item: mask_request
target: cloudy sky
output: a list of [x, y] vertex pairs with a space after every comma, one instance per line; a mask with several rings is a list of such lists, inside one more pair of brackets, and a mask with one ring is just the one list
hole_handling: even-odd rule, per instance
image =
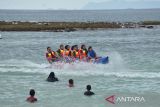
[[[133, 8], [135, 7], [136, 9], [136, 4], [140, 1], [141, 3], [142, 8], [145, 7], [147, 8], [148, 5], [148, 8], [154, 8], [154, 4], [156, 9], [157, 7], [157, 3], [160, 3], [160, 2], [160, 0], [4, 0], [0, 0], [0, 9], [87, 9], [88, 6], [92, 7], [91, 9], [97, 8], [99, 6], [100, 8], [102, 3], [103, 5], [102, 9], [117, 8], [117, 9], [122, 8], [128, 8], [125, 5], [125, 2], [132, 4], [133, 4], [132, 7]], [[104, 4], [110, 5], [109, 6], [109, 8], [105, 7], [105, 5]], [[114, 5], [117, 4], [116, 7], [112, 6], [113, 5]], [[152, 1], [152, 6], [150, 6], [150, 5]], [[159, 7], [160, 9], [160, 4], [158, 4], [159, 5], [158, 9]], [[124, 5], [122, 5], [123, 3]]]

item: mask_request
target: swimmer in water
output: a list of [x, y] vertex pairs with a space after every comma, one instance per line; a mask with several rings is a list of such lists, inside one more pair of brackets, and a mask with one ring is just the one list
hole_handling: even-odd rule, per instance
[[35, 96], [35, 90], [33, 89], [31, 89], [29, 95], [30, 93], [30, 97], [29, 97], [25, 100], [31, 103], [33, 103], [37, 101], [37, 98], [33, 97]]
[[85, 94], [83, 95], [90, 96], [95, 94], [91, 91], [91, 85], [87, 85], [86, 87], [87, 91], [83, 93]]
[[57, 76], [56, 78], [54, 72], [51, 72], [48, 77], [47, 80], [49, 82], [54, 82], [58, 81], [58, 80]]
[[74, 87], [74, 83], [73, 79], [69, 79], [68, 83], [69, 81], [69, 85], [67, 86], [71, 87]]

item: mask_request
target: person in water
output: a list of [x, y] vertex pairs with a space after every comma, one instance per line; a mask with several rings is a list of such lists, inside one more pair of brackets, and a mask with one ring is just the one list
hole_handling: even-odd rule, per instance
[[74, 45], [73, 50], [73, 54], [72, 54], [75, 59], [79, 59], [80, 57], [78, 46], [79, 45]]
[[97, 57], [96, 52], [91, 48], [93, 47], [89, 46], [88, 51], [88, 57], [89, 61], [91, 59], [96, 59]]
[[81, 45], [81, 49], [79, 49], [80, 59], [81, 60], [86, 60], [88, 52], [88, 50], [87, 50], [85, 45], [83, 45], [85, 44]]
[[59, 50], [58, 48], [57, 52], [60, 57], [63, 57], [64, 55], [65, 49], [64, 51], [64, 46], [65, 45], [61, 44]]
[[54, 72], [51, 72], [48, 77], [47, 80], [49, 82], [54, 82], [58, 81], [58, 80], [57, 76], [56, 78]]
[[74, 83], [73, 79], [69, 79], [68, 83], [69, 81], [69, 85], [67, 86], [71, 87], [74, 87]]
[[72, 55], [72, 53], [69, 45], [67, 45], [66, 44], [65, 49], [64, 55], [67, 56], [71, 57]]
[[90, 96], [95, 94], [91, 91], [91, 85], [87, 85], [86, 87], [87, 91], [83, 93], [85, 94], [83, 95]]
[[46, 56], [47, 59], [50, 64], [54, 62], [58, 59], [56, 53], [57, 52], [51, 51], [53, 50], [49, 47], [47, 47], [47, 51]]
[[25, 100], [31, 103], [33, 103], [37, 101], [37, 98], [33, 97], [35, 96], [35, 90], [33, 89], [31, 89], [29, 94], [31, 95]]
[[81, 45], [81, 49], [84, 51], [85, 51], [86, 56], [88, 53], [88, 51], [85, 45], [83, 45], [85, 44]]

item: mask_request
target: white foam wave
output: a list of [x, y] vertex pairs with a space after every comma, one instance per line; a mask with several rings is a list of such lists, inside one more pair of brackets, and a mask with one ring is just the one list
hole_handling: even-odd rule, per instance
[[[104, 76], [111, 77], [126, 78], [160, 78], [160, 73], [158, 72], [146, 72], [142, 71], [130, 70], [124, 67], [123, 63], [123, 61], [118, 55], [112, 59], [109, 64], [104, 65], [100, 64], [79, 63], [71, 64], [60, 64], [50, 65], [46, 63], [47, 64], [40, 64], [34, 63], [30, 61], [22, 60], [21, 61], [12, 59], [13, 60], [11, 60], [0, 62], [0, 72], [12, 72], [29, 73], [37, 73], [44, 74], [48, 75], [51, 72], [55, 72], [57, 76], [58, 75], [63, 75], [82, 76]], [[115, 59], [118, 59], [118, 61], [114, 62]]]

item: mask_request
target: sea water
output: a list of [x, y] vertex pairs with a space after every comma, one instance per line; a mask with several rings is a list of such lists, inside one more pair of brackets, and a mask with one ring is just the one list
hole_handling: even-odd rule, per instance
[[[160, 97], [160, 40], [160, 28], [155, 28], [153, 29], [117, 29], [99, 30], [68, 32], [1, 32], [4, 38], [0, 40], [0, 107], [73, 107], [104, 107], [108, 106], [123, 107], [159, 107], [160, 103], [159, 101]], [[53, 50], [57, 50], [60, 44], [78, 45], [85, 44], [87, 46], [92, 46], [98, 56], [109, 56], [109, 64], [104, 65], [100, 64], [79, 63], [71, 64], [51, 65], [47, 62], [45, 57], [46, 47], [50, 46]], [[112, 95], [125, 97], [143, 97], [146, 102], [114, 102], [117, 104], [111, 104], [104, 99]], [[25, 101], [30, 89], [35, 89], [38, 102], [33, 104], [28, 103]], [[51, 83], [45, 81], [50, 72], [54, 72], [59, 79], [59, 82]], [[86, 85], [92, 85], [92, 91], [96, 94], [91, 97], [87, 97], [82, 94], [86, 91]], [[73, 79], [75, 83], [75, 87], [70, 89], [67, 85], [69, 79]]]
[[160, 16], [160, 9], [122, 9], [120, 10], [0, 10], [0, 21], [31, 21], [35, 22], [39, 21], [41, 22], [43, 21], [48, 22], [53, 21], [68, 22], [85, 22], [89, 21], [100, 22], [132, 22], [149, 21], [153, 21], [158, 20], [159, 22]]

